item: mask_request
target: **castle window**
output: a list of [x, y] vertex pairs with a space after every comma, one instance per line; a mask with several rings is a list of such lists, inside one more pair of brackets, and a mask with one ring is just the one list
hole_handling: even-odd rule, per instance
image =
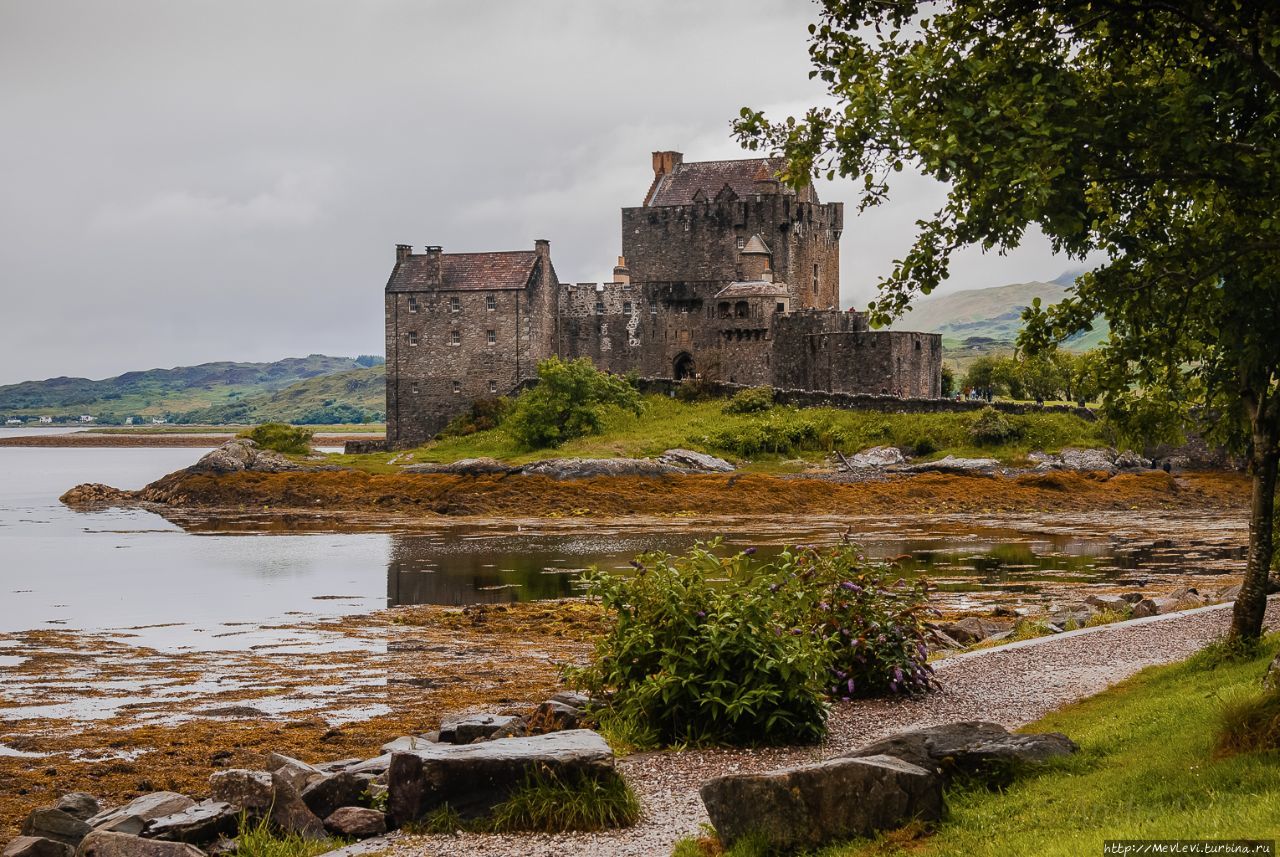
[[498, 390], [497, 380], [488, 380], [488, 389], [491, 394], [497, 394]]
[[745, 239], [742, 237], [738, 237], [736, 241], [736, 246], [738, 250], [742, 250], [745, 246]]
[[650, 313], [656, 314], [658, 310], [658, 304], [656, 298], [649, 298], [649, 309]]
[[749, 317], [749, 305], [747, 301], [738, 301], [735, 305], [735, 316], [738, 318], [745, 318]]
[[598, 315], [603, 315], [605, 311], [605, 306], [603, 301], [596, 301], [595, 306], [595, 313]]
[[496, 310], [496, 296], [490, 294], [485, 296], [486, 306], [487, 310], [491, 311]]
[[633, 315], [633, 304], [629, 301], [625, 301], [623, 304], [623, 313], [626, 315]]
[[419, 394], [419, 386], [416, 382], [411, 385], [411, 393], [415, 395]]
[[408, 298], [408, 311], [411, 313], [418, 313], [418, 301], [416, 296], [410, 295]]
[[785, 313], [785, 304], [782, 302], [778, 302], [776, 305], [776, 312], [781, 313]]
[[453, 346], [457, 346], [461, 344], [460, 330], [451, 330], [450, 335], [449, 344]]
[[492, 346], [496, 345], [496, 330], [486, 330], [486, 340], [488, 345]]
[[815, 263], [813, 266], [813, 273], [812, 286], [813, 294], [818, 294], [819, 286], [819, 266]]
[[462, 392], [462, 383], [458, 380], [454, 380], [452, 383], [452, 387], [453, 393], [458, 394]]
[[418, 335], [416, 331], [410, 331], [408, 334], [408, 344], [411, 346], [417, 346], [418, 342]]
[[460, 313], [460, 301], [458, 297], [454, 296], [450, 298], [450, 311], [453, 313]]
[[731, 317], [731, 304], [727, 301], [723, 301], [718, 304], [718, 313], [721, 318], [727, 318]]

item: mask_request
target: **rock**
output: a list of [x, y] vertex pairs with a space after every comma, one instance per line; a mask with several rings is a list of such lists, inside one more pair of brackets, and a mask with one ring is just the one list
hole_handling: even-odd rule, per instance
[[974, 617], [967, 617], [957, 621], [941, 624], [939, 629], [948, 636], [959, 643], [967, 645], [983, 641], [997, 634], [1011, 630], [1014, 622], [998, 619]]
[[267, 756], [267, 768], [270, 773], [280, 773], [299, 793], [313, 780], [324, 776], [324, 772], [314, 766], [291, 757], [272, 752]]
[[899, 448], [888, 446], [875, 446], [850, 456], [847, 460], [850, 467], [857, 469], [871, 469], [902, 465], [906, 463], [906, 458]]
[[1140, 601], [1133, 606], [1132, 614], [1133, 618], [1140, 618], [1169, 613], [1176, 609], [1177, 602], [1171, 599], [1163, 597], [1147, 598]]
[[898, 828], [912, 820], [936, 821], [945, 814], [941, 776], [895, 758], [883, 757], [844, 758], [763, 774], [737, 774], [716, 778], [701, 786], [700, 795], [723, 846], [730, 847], [745, 835], [761, 836], [772, 849], [787, 852], [818, 848], [830, 842], [869, 835], [877, 831]]
[[315, 765], [316, 769], [325, 774], [337, 773], [351, 768], [362, 763], [363, 760], [356, 758], [345, 759], [322, 763]]
[[236, 438], [225, 443], [208, 453], [184, 472], [191, 474], [206, 473], [231, 473], [244, 471], [265, 472], [278, 472], [297, 471], [307, 469], [277, 452], [259, 449], [257, 443], [247, 438]]
[[211, 799], [225, 803], [254, 815], [264, 812], [271, 807], [274, 797], [271, 773], [238, 769], [229, 769], [213, 773], [209, 778]]
[[1194, 592], [1190, 592], [1179, 597], [1176, 601], [1173, 608], [1176, 611], [1195, 609], [1206, 605], [1207, 601], [1201, 596]]
[[1045, 453], [1041, 451], [1034, 451], [1027, 455], [1028, 461], [1031, 462], [1036, 470], [1042, 470], [1060, 469], [1062, 466], [1062, 460], [1060, 456]]
[[83, 820], [55, 807], [45, 807], [31, 811], [21, 825], [21, 834], [25, 836], [48, 839], [75, 846], [91, 831], [92, 827]]
[[1059, 456], [1061, 460], [1063, 469], [1082, 471], [1110, 471], [1114, 469], [1116, 454], [1115, 450], [1109, 449], [1087, 449], [1067, 448], [1062, 450]]
[[227, 802], [207, 800], [179, 812], [149, 821], [141, 834], [147, 838], [168, 841], [199, 843], [211, 841], [219, 837], [236, 831], [241, 810]]
[[1263, 675], [1262, 684], [1265, 689], [1273, 691], [1280, 692], [1280, 653], [1278, 653], [1275, 658], [1271, 661]]
[[992, 471], [999, 466], [998, 460], [990, 458], [958, 458], [950, 455], [936, 461], [924, 462], [903, 466], [896, 469], [906, 472], [971, 473]]
[[1225, 601], [1234, 601], [1238, 596], [1242, 588], [1241, 584], [1235, 584], [1221, 589], [1216, 593], [1216, 597], [1220, 600]]
[[337, 809], [324, 820], [325, 828], [335, 835], [359, 839], [364, 839], [385, 834], [387, 830], [385, 814], [376, 810], [360, 807], [349, 806]]
[[384, 753], [390, 753], [399, 750], [413, 750], [436, 742], [425, 736], [402, 736], [382, 745], [379, 749]]
[[93, 796], [80, 792], [72, 792], [62, 796], [56, 804], [56, 808], [61, 810], [74, 817], [85, 821], [98, 814], [101, 810], [99, 803]]
[[65, 843], [41, 837], [25, 836], [19, 836], [9, 842], [0, 855], [4, 857], [73, 857], [75, 850], [72, 846]]
[[309, 809], [320, 819], [325, 819], [340, 807], [357, 806], [365, 803], [369, 783], [372, 779], [371, 775], [359, 776], [348, 771], [344, 771], [313, 782], [300, 794]]
[[930, 627], [926, 633], [926, 642], [931, 650], [953, 651], [957, 651], [963, 648], [962, 644], [940, 629], [935, 627]]
[[581, 720], [581, 711], [564, 703], [548, 700], [538, 706], [533, 717], [533, 721], [536, 727], [545, 731], [554, 731], [578, 728]]
[[613, 752], [598, 734], [589, 730], [569, 730], [542, 735], [465, 745], [439, 744], [422, 749], [392, 754], [388, 778], [388, 813], [399, 826], [415, 820], [446, 802], [465, 818], [479, 817], [503, 800], [531, 771], [540, 770], [556, 775], [602, 779], [616, 777]]
[[468, 744], [474, 742], [478, 738], [488, 739], [497, 731], [511, 724], [520, 718], [508, 715], [484, 714], [475, 714], [442, 721], [439, 732], [441, 743]]
[[736, 469], [734, 465], [723, 459], [707, 454], [689, 450], [676, 448], [667, 450], [660, 455], [657, 460], [662, 463], [689, 470], [701, 472], [731, 472]]
[[1084, 603], [1101, 611], [1107, 611], [1123, 613], [1128, 611], [1130, 607], [1130, 603], [1124, 597], [1116, 595], [1098, 594], [1087, 596]]
[[889, 756], [939, 774], [948, 781], [958, 776], [977, 778], [990, 785], [1002, 785], [1008, 782], [1019, 767], [1074, 753], [1079, 747], [1062, 733], [1014, 734], [994, 722], [965, 721], [913, 730], [888, 737], [847, 754], [842, 758], [859, 758]]
[[509, 723], [498, 729], [490, 736], [490, 740], [496, 740], [517, 737], [526, 737], [529, 733], [529, 729], [528, 724], [523, 717], [516, 717]]
[[1095, 613], [1090, 607], [1081, 606], [1077, 609], [1058, 610], [1047, 617], [1048, 622], [1064, 629], [1078, 629], [1085, 626]]
[[574, 691], [560, 691], [549, 697], [549, 701], [564, 703], [581, 711], [585, 711], [591, 703], [590, 698], [585, 694]]
[[1128, 604], [1133, 605], [1143, 600], [1146, 596], [1140, 592], [1123, 593], [1120, 597], [1128, 603]]
[[269, 817], [272, 824], [286, 833], [295, 833], [307, 839], [317, 839], [324, 838], [325, 833], [322, 821], [310, 809], [292, 784], [287, 776], [280, 772], [273, 772], [272, 781], [274, 798]]
[[391, 760], [391, 753], [386, 753], [378, 757], [371, 759], [357, 762], [346, 767], [349, 772], [357, 774], [366, 774], [377, 776], [387, 773]]
[[205, 857], [205, 853], [191, 844], [144, 839], [136, 836], [106, 831], [95, 831], [86, 836], [75, 853], [76, 857]]
[[194, 806], [196, 802], [187, 796], [171, 792], [157, 792], [141, 796], [119, 808], [96, 815], [88, 820], [88, 825], [96, 830], [134, 835], [140, 833], [147, 822]]
[[584, 478], [622, 476], [657, 476], [688, 472], [683, 468], [652, 459], [617, 458], [607, 459], [573, 459], [550, 459], [529, 464], [521, 468], [521, 473], [546, 476], [556, 480], [564, 480]]
[[124, 491], [99, 483], [86, 483], [75, 486], [67, 491], [59, 498], [62, 503], [68, 506], [78, 508], [105, 508], [113, 506], [128, 505], [133, 502], [135, 498], [132, 492]]
[[1137, 453], [1130, 450], [1126, 450], [1118, 455], [1115, 459], [1114, 464], [1117, 468], [1130, 470], [1139, 469], [1148, 469], [1152, 466], [1152, 462], [1148, 459], [1143, 457]]
[[507, 464], [489, 457], [462, 459], [448, 463], [425, 463], [406, 466], [402, 468], [402, 472], [411, 473], [442, 473], [473, 476], [479, 475], [508, 474], [519, 472], [520, 466]]
[[236, 857], [239, 848], [239, 844], [236, 839], [229, 839], [224, 837], [219, 839], [212, 844], [204, 846], [202, 850], [210, 857]]

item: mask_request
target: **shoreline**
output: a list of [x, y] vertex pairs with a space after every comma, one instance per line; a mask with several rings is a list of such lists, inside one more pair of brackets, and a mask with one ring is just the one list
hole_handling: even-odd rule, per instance
[[[97, 433], [90, 430], [81, 430], [67, 433], [22, 435], [9, 437], [0, 436], [0, 448], [213, 448], [235, 437], [238, 429], [229, 429], [225, 432], [161, 433]], [[378, 439], [376, 435], [345, 433], [332, 435], [316, 434], [313, 441], [320, 446], [341, 446], [349, 441]]]

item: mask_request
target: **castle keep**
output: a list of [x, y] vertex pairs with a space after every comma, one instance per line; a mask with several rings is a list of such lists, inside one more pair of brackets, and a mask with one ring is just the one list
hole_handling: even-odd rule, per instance
[[839, 311], [839, 240], [843, 226], [843, 204], [820, 202], [811, 186], [798, 192], [776, 179], [783, 162], [765, 159], [685, 163], [678, 151], [653, 154], [654, 179], [640, 206], [622, 209], [622, 253], [610, 283], [561, 284], [556, 277], [547, 240], [536, 241], [533, 250], [453, 254], [429, 245], [421, 255], [400, 244], [385, 294], [388, 442], [393, 447], [413, 446], [430, 438], [477, 399], [511, 393], [522, 381], [535, 377], [538, 362], [551, 356], [588, 358], [603, 371], [680, 379], [698, 376], [735, 383], [817, 391], [938, 398], [941, 386], [941, 336], [934, 334], [869, 330], [863, 314]]

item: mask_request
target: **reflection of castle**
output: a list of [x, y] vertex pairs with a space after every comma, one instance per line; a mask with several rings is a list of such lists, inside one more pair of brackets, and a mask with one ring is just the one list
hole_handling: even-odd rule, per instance
[[542, 570], [557, 558], [555, 554], [536, 547], [527, 553], [486, 550], [443, 550], [440, 536], [392, 535], [387, 571], [387, 598], [389, 607], [423, 604], [454, 606], [481, 603], [509, 603], [534, 599], [560, 598], [573, 594], [572, 584], [577, 574], [547, 574]]
[[414, 445], [427, 439], [477, 398], [509, 393], [548, 356], [588, 357], [602, 370], [653, 377], [703, 376], [736, 383], [794, 389], [936, 398], [941, 394], [941, 337], [935, 334], [869, 331], [863, 314], [839, 311], [839, 240], [843, 226], [843, 203], [820, 203], [812, 186], [797, 192], [776, 179], [783, 162], [769, 159], [685, 163], [679, 152], [653, 153], [654, 179], [640, 207], [622, 209], [622, 256], [611, 283], [560, 284], [545, 240], [528, 251], [449, 254], [429, 245], [421, 255], [400, 244], [385, 294], [388, 440], [392, 446]]

